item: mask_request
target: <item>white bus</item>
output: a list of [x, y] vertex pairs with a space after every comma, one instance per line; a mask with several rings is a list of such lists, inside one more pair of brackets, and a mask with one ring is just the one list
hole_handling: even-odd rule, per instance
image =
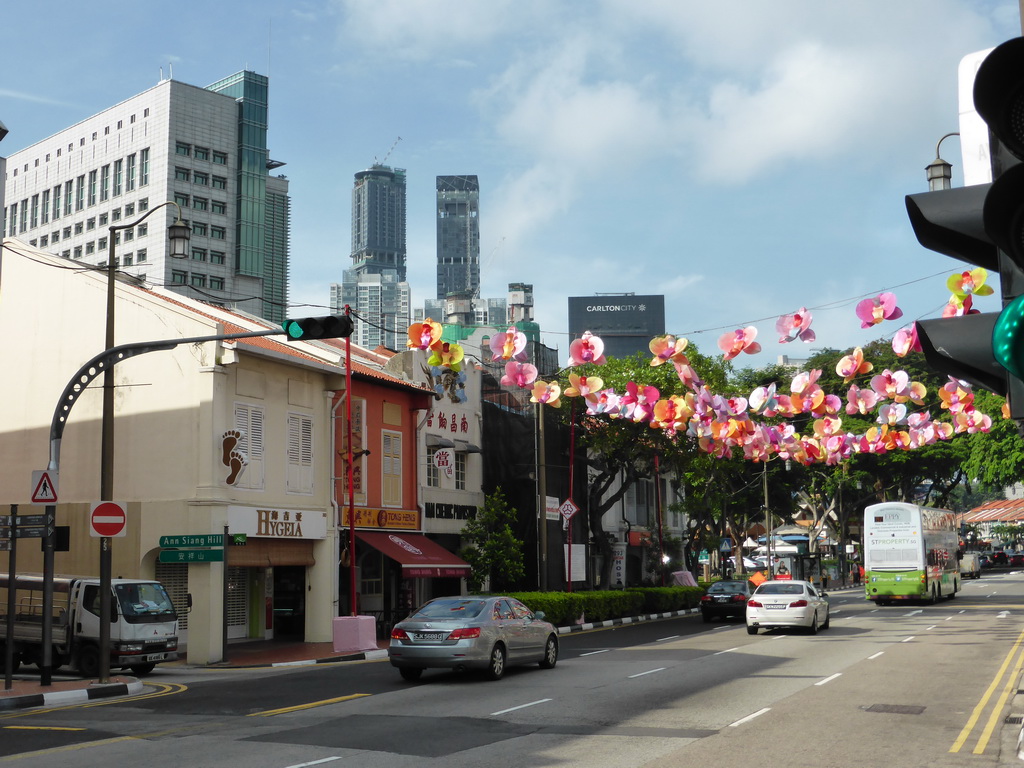
[[880, 605], [913, 600], [934, 602], [943, 597], [953, 599], [961, 588], [961, 578], [958, 560], [959, 537], [956, 514], [950, 511], [927, 508], [908, 503], [886, 502], [867, 507], [865, 511], [863, 552], [864, 558], [866, 598]]

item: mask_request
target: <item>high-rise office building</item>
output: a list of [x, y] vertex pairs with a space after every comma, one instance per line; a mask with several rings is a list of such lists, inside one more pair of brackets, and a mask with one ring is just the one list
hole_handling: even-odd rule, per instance
[[[284, 319], [288, 295], [290, 205], [287, 178], [269, 173], [284, 164], [270, 159], [267, 150], [268, 77], [244, 70], [203, 89], [170, 79], [7, 157], [3, 233], [72, 260], [102, 266], [108, 261], [110, 226], [131, 223], [153, 212], [145, 221], [114, 233], [115, 257], [122, 271], [157, 285], [164, 285], [197, 299], [242, 310], [277, 322]], [[166, 228], [176, 220], [179, 208], [183, 220], [191, 226], [190, 257], [182, 260], [169, 258]], [[175, 204], [155, 210], [169, 200]]]
[[437, 299], [442, 300], [452, 293], [468, 294], [472, 298], [480, 298], [480, 238], [479, 215], [479, 184], [477, 175], [436, 176]]
[[351, 268], [344, 271], [342, 284], [331, 284], [331, 308], [336, 313], [343, 312], [346, 304], [351, 308], [355, 316], [353, 340], [362, 346], [372, 349], [380, 345], [394, 350], [404, 346], [404, 336], [410, 322], [411, 292], [406, 279], [406, 171], [376, 163], [369, 169], [356, 173], [352, 196]]

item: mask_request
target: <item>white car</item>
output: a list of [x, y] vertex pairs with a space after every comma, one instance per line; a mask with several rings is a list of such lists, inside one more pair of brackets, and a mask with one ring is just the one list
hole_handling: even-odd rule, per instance
[[827, 594], [808, 581], [782, 579], [763, 582], [748, 600], [746, 608], [746, 624], [748, 634], [755, 635], [760, 628], [791, 627], [805, 627], [812, 634], [829, 627], [830, 619]]

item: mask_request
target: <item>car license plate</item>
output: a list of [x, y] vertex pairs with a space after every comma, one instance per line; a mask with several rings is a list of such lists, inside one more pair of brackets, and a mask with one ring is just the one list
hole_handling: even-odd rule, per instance
[[165, 660], [167, 654], [161, 653], [159, 654], [151, 654], [146, 656], [144, 660], [152, 662]]
[[767, 604], [765, 607], [768, 609], [782, 609], [786, 608], [786, 604]]
[[729, 598], [725, 596], [716, 596], [714, 601], [721, 603], [728, 602]]
[[417, 640], [441, 640], [445, 638], [445, 633], [437, 632], [432, 632], [426, 633], [422, 632], [417, 634]]

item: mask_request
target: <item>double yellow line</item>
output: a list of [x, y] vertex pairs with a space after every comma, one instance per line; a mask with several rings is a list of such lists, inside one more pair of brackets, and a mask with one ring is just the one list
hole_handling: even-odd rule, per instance
[[948, 752], [958, 753], [970, 737], [993, 695], [996, 691], [1007, 672], [1015, 655], [1017, 659], [1003, 685], [1002, 691], [997, 700], [973, 750], [973, 754], [979, 755], [983, 753], [996, 728], [1007, 701], [1015, 690], [1024, 664], [1024, 651], [1021, 646], [1024, 642], [1024, 631], [1022, 631], [1008, 653], [993, 680], [976, 706], [967, 722]]

